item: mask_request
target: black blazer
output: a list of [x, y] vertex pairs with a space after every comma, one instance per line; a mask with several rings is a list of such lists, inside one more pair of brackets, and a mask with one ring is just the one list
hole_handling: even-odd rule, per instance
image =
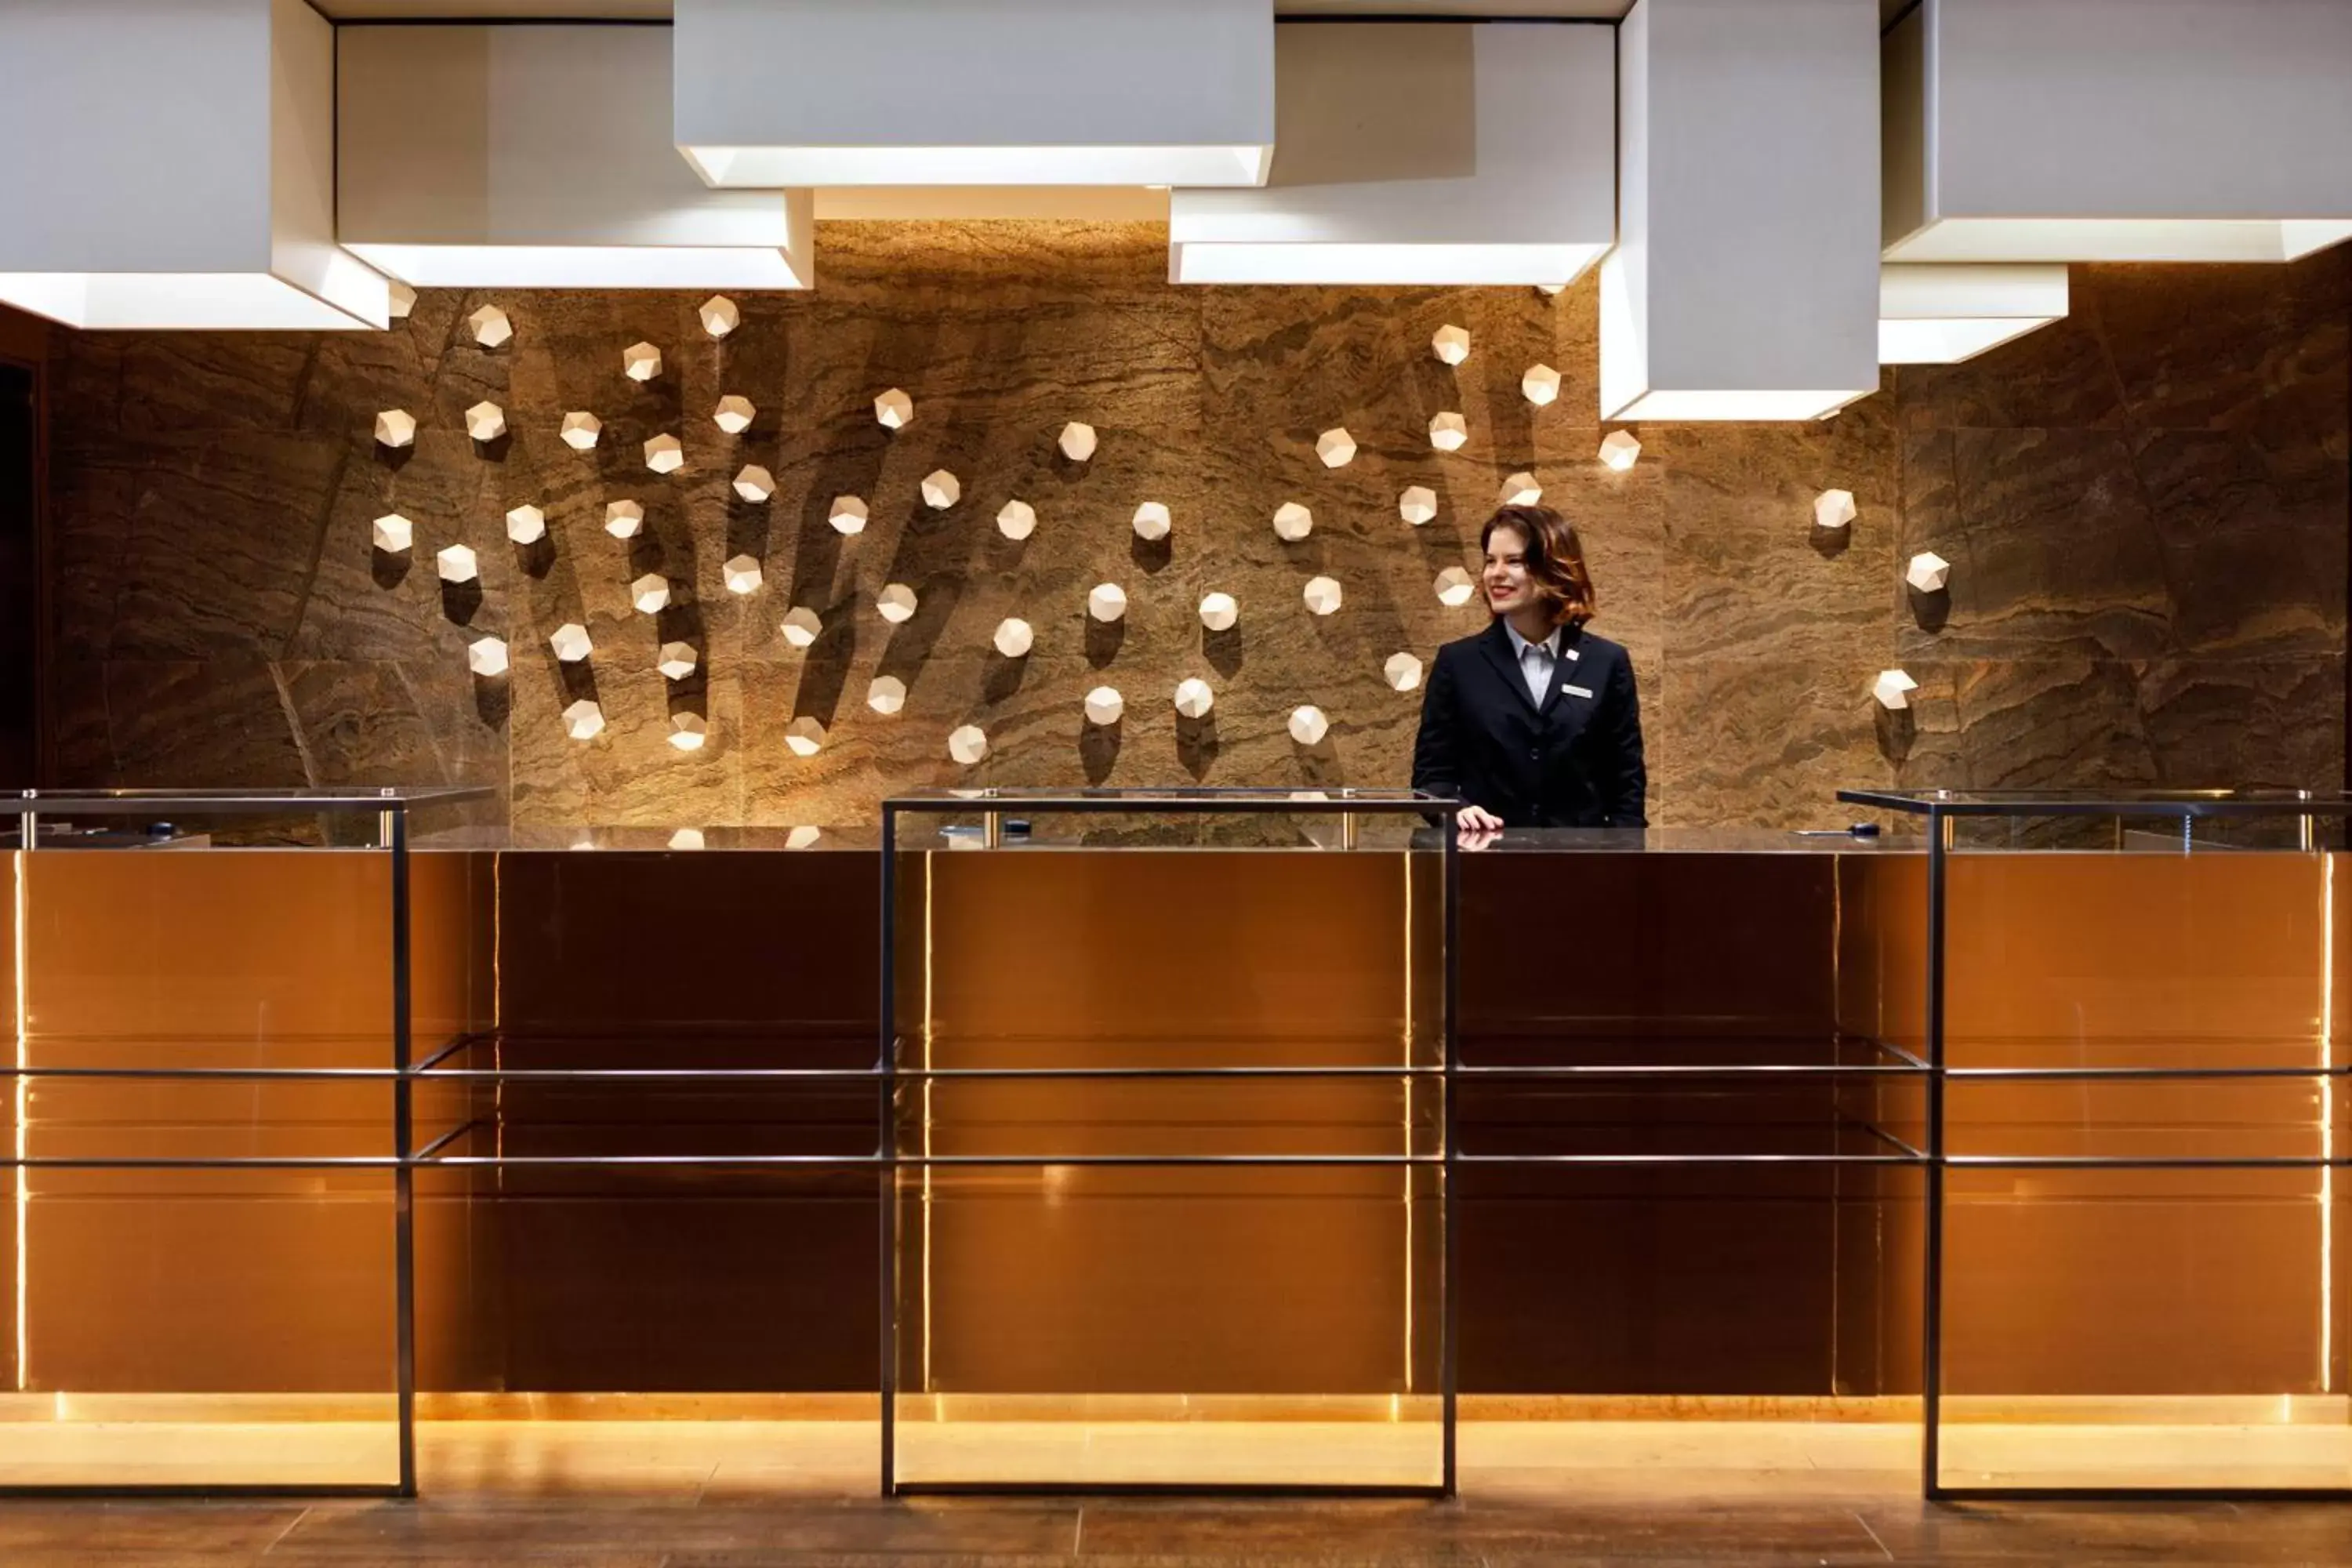
[[1625, 648], [1577, 626], [1565, 626], [1549, 692], [1540, 708], [1531, 700], [1505, 622], [1497, 616], [1485, 632], [1441, 647], [1426, 686], [1412, 770], [1413, 787], [1453, 795], [1493, 812], [1511, 826], [1645, 826], [1646, 779], [1634, 678]]

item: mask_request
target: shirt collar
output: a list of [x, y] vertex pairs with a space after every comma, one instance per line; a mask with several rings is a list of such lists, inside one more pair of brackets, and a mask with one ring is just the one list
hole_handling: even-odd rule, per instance
[[1523, 660], [1529, 647], [1542, 647], [1549, 657], [1557, 658], [1561, 638], [1561, 629], [1556, 626], [1540, 644], [1534, 643], [1525, 637], [1507, 620], [1504, 625], [1511, 643], [1515, 660]]

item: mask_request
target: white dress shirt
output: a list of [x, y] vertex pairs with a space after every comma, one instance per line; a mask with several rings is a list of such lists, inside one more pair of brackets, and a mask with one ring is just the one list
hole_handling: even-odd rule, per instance
[[1561, 641], [1561, 630], [1556, 626], [1541, 643], [1531, 642], [1517, 632], [1517, 628], [1506, 621], [1506, 626], [1532, 700], [1538, 709], [1542, 707], [1550, 689]]

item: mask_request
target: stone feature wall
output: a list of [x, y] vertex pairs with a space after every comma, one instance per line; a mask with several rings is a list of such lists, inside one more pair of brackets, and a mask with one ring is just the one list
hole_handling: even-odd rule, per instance
[[[51, 726], [58, 784], [193, 785], [468, 782], [495, 786], [487, 818], [534, 826], [862, 825], [885, 793], [934, 784], [1402, 784], [1422, 694], [1389, 689], [1382, 661], [1479, 630], [1484, 610], [1440, 605], [1435, 574], [1476, 560], [1476, 533], [1506, 474], [1528, 468], [1585, 533], [1602, 601], [1595, 630], [1628, 644], [1642, 687], [1655, 822], [1686, 826], [1839, 822], [1838, 784], [2337, 784], [2343, 779], [2349, 250], [2280, 268], [2076, 268], [2074, 316], [1968, 365], [1891, 373], [1883, 392], [1820, 426], [1640, 426], [1641, 460], [1621, 475], [1596, 461], [1596, 290], [1173, 288], [1151, 226], [825, 225], [813, 294], [737, 294], [742, 325], [713, 341], [696, 319], [699, 292], [429, 292], [389, 334], [60, 334], [53, 479]], [[1901, 584], [1904, 560], [1924, 548], [1953, 563], [1949, 592], [1924, 600]], [[1922, 683], [1907, 716], [1876, 710], [1868, 683], [1898, 662]], [[1852, 489], [1860, 515], [1843, 538], [1812, 528], [1814, 494]], [[457, 542], [479, 552], [480, 582], [454, 589], [436, 578], [434, 552]], [[510, 674], [472, 677], [465, 647], [485, 632], [509, 639]], [[513, 341], [483, 350], [463, 318], [487, 301], [511, 315]], [[395, 510], [416, 524], [406, 556], [373, 550], [370, 521]], [[398, 406], [420, 421], [412, 451], [379, 448], [373, 416]], [[664, 374], [643, 385], [622, 375], [622, 349], [643, 338], [664, 351]], [[586, 667], [559, 665], [546, 638], [574, 620], [595, 640]], [[1207, 721], [1179, 721], [1171, 695], [1192, 675], [1217, 691]], [[545, 542], [510, 544], [503, 514], [527, 501], [547, 511]], [[568, 739], [561, 711], [589, 695], [609, 721], [593, 742]], [[1129, 596], [1124, 623], [1088, 621], [1087, 590], [1111, 580]], [[654, 668], [663, 640], [697, 645], [697, 675], [669, 683]], [[1239, 626], [1208, 634], [1194, 608], [1213, 589], [1239, 599]], [[872, 522], [846, 538], [825, 521], [835, 493], [864, 496]], [[680, 472], [649, 473], [641, 443], [667, 431], [686, 443]], [[638, 615], [627, 585], [648, 571], [672, 581], [671, 607]], [[1082, 699], [1106, 683], [1127, 698], [1118, 726], [1088, 726]], [[1538, 361], [1563, 373], [1560, 398], [1538, 409], [1518, 389]], [[1053, 442], [1073, 418], [1100, 432], [1093, 459], [1070, 463]], [[708, 743], [684, 753], [666, 742], [676, 710], [707, 716]], [[1406, 485], [1435, 489], [1439, 518], [1415, 530], [1397, 511]], [[1313, 509], [1311, 537], [1286, 544], [1269, 521], [1286, 500]], [[817, 609], [825, 629], [805, 651], [780, 635], [790, 606]], [[908, 428], [882, 428], [871, 400], [896, 385], [916, 401]], [[874, 606], [886, 583], [913, 586], [919, 611], [894, 626]], [[1174, 531], [1148, 545], [1129, 527], [1141, 501], [1166, 503]], [[1468, 445], [1442, 454], [1426, 435], [1441, 409], [1466, 416]], [[1330, 715], [1329, 735], [1305, 748], [1285, 728], [1302, 702]], [[1006, 616], [1033, 624], [1034, 649], [1011, 660], [990, 643]], [[764, 563], [757, 593], [729, 593], [720, 563], [746, 552]], [[1469, 360], [1448, 368], [1429, 349], [1442, 323], [1470, 330]], [[773, 470], [773, 499], [742, 502], [730, 480], [748, 462]], [[1009, 542], [992, 520], [1016, 496], [1036, 508], [1035, 533]], [[962, 483], [957, 506], [927, 509], [919, 480], [943, 467]], [[950, 761], [949, 732], [970, 722], [990, 736], [979, 766]], [[1360, 456], [1329, 470], [1314, 444], [1333, 425], [1353, 433]], [[591, 453], [556, 439], [570, 409], [604, 421]], [[498, 402], [510, 434], [476, 444], [463, 411]], [[1320, 574], [1344, 587], [1338, 614], [1308, 614], [1301, 589]], [[637, 540], [604, 531], [606, 501], [645, 504]], [[901, 712], [870, 711], [868, 683], [887, 673], [908, 688]], [[740, 437], [709, 417], [727, 393], [759, 408]], [[797, 756], [783, 733], [798, 716], [825, 724], [823, 750]]]

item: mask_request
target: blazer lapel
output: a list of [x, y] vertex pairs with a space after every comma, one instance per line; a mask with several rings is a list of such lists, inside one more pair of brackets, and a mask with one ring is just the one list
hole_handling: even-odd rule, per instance
[[[1508, 630], [1502, 619], [1496, 616], [1480, 640], [1481, 648], [1496, 670], [1506, 686], [1532, 716], [1540, 718], [1541, 710], [1528, 693], [1524, 672], [1514, 656]], [[1557, 691], [1558, 677], [1556, 671], [1552, 693]]]
[[1590, 687], [1590, 682], [1580, 678], [1578, 673], [1580, 660], [1581, 628], [1565, 627], [1542, 709], [1544, 715], [1549, 716], [1561, 700], [1563, 689], [1570, 683]]

